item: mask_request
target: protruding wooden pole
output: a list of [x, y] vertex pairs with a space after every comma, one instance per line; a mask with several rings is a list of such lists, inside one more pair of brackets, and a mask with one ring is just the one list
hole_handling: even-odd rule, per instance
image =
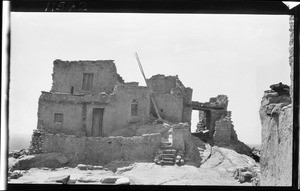
[[[141, 72], [143, 76], [146, 83], [147, 87], [149, 87], [148, 84], [147, 80], [145, 75], [140, 61], [138, 56], [137, 52], [135, 52], [135, 56], [139, 66]], [[150, 98], [152, 102], [156, 113], [159, 120], [162, 120], [162, 118], [161, 118], [159, 113], [155, 102], [153, 96], [152, 92], [150, 92]]]

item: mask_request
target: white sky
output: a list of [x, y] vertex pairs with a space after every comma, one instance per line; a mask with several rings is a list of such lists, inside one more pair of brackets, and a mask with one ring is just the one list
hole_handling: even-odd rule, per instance
[[[188, 14], [125, 14], [117, 13], [111, 14], [96, 13], [11, 13], [11, 65], [10, 98], [10, 116], [9, 120], [10, 142], [18, 141], [20, 137], [29, 140], [33, 129], [37, 127], [37, 117], [38, 99], [42, 91], [49, 91], [52, 83], [52, 68], [54, 59], [71, 60], [95, 60], [110, 59], [115, 60], [118, 72], [126, 82], [133, 81], [139, 81], [141, 85], [145, 85], [134, 56], [133, 52], [137, 50], [147, 77], [157, 74], [178, 75], [183, 84], [193, 89], [193, 100], [203, 102], [219, 94], [226, 94], [229, 98], [229, 105], [228, 110], [232, 110], [232, 119], [239, 139], [246, 143], [257, 144], [261, 143], [261, 131], [259, 115], [259, 107], [263, 92], [272, 84], [280, 82], [290, 84], [290, 69], [288, 61], [289, 37], [288, 16], [260, 15], [222, 15]], [[193, 122], [197, 124], [197, 116], [193, 115]]]

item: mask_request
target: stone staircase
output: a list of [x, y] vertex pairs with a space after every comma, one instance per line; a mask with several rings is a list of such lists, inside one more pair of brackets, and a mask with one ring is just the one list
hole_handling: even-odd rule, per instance
[[163, 153], [162, 156], [161, 164], [164, 165], [175, 165], [175, 161], [177, 150], [176, 150], [172, 147], [172, 143], [170, 142], [162, 142], [161, 149]]

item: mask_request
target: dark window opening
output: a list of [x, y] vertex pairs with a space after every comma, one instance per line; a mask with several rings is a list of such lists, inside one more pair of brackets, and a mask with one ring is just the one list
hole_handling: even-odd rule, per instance
[[93, 86], [93, 80], [94, 74], [88, 73], [84, 73], [83, 75], [83, 79], [82, 90], [91, 90]]
[[63, 121], [63, 114], [59, 113], [55, 113], [54, 118], [54, 122], [57, 123], [62, 123]]
[[138, 112], [138, 103], [136, 99], [133, 99], [131, 105], [131, 116], [137, 116]]

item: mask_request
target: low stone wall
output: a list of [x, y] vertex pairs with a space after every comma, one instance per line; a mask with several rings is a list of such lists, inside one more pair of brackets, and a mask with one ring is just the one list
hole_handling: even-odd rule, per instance
[[37, 153], [46, 153], [57, 152], [65, 154], [70, 160], [70, 165], [74, 166], [80, 163], [95, 165], [103, 165], [109, 162], [114, 160], [135, 161], [153, 161], [154, 156], [156, 150], [160, 147], [161, 143], [161, 133], [149, 134], [145, 134], [141, 136], [127, 137], [77, 137], [73, 135], [57, 134], [52, 134], [41, 132], [42, 140], [32, 141], [32, 146], [33, 150], [40, 151]]

